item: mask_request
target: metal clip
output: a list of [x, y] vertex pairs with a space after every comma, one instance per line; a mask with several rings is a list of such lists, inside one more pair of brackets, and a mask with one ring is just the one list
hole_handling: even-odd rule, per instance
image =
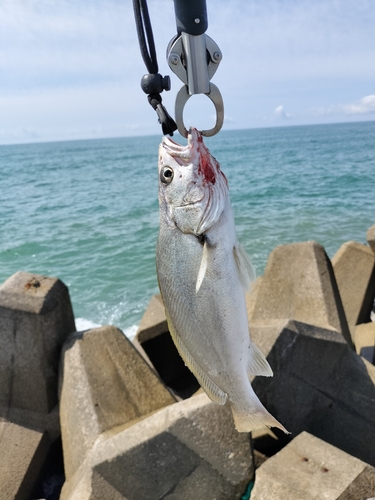
[[[216, 125], [211, 129], [200, 131], [201, 135], [208, 137], [212, 136], [218, 133], [222, 127], [224, 118], [224, 107], [222, 97], [217, 86], [210, 82], [210, 92], [206, 94], [214, 104], [216, 111]], [[188, 131], [185, 127], [183, 121], [183, 110], [188, 100], [191, 96], [186, 85], [184, 85], [177, 94], [175, 106], [175, 120], [180, 134], [187, 139], [188, 135]]]
[[191, 35], [182, 31], [181, 35], [171, 41], [167, 50], [167, 58], [169, 66], [172, 70], [186, 85], [181, 88], [177, 95], [175, 109], [175, 118], [179, 132], [182, 136], [187, 137], [188, 132], [183, 123], [183, 109], [188, 99], [193, 95], [202, 93], [208, 96], [215, 106], [216, 114], [216, 124], [212, 129], [206, 130], [202, 130], [201, 134], [205, 136], [212, 136], [219, 132], [223, 124], [224, 116], [224, 107], [222, 97], [219, 90], [214, 84], [210, 83], [211, 78], [215, 73], [222, 58], [221, 52], [218, 46], [211, 38], [204, 34], [198, 35]]

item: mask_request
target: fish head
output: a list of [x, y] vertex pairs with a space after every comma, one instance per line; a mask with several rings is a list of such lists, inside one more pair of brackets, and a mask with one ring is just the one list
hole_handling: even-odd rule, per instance
[[227, 180], [217, 161], [210, 153], [203, 141], [201, 134], [193, 127], [188, 133], [188, 143], [185, 147], [177, 143], [168, 137], [164, 137], [160, 145], [158, 166], [159, 176], [159, 200], [161, 211], [169, 223], [174, 225], [184, 233], [201, 235], [218, 221], [225, 207], [228, 197], [228, 185]]

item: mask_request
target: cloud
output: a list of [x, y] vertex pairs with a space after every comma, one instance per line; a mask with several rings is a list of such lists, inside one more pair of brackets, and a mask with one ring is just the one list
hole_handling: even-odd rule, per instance
[[290, 114], [286, 112], [284, 106], [280, 105], [276, 107], [274, 111], [274, 115], [278, 118], [285, 120], [290, 118]]
[[326, 107], [320, 107], [312, 109], [311, 116], [329, 116], [342, 115], [351, 116], [358, 115], [375, 114], [375, 95], [368, 95], [353, 103], [339, 104]]
[[375, 95], [368, 95], [359, 100], [357, 103], [342, 105], [341, 107], [344, 114], [352, 115], [365, 114], [375, 113]]

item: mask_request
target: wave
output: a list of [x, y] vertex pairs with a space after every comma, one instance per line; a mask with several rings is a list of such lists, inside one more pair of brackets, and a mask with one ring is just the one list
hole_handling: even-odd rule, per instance
[[93, 322], [93, 321], [83, 318], [76, 318], [75, 321], [76, 329], [78, 332], [87, 330], [95, 328], [102, 326], [102, 325]]
[[[83, 318], [77, 318], [75, 319], [76, 329], [78, 332], [87, 330], [100, 327], [103, 325], [94, 322], [90, 320]], [[122, 331], [127, 338], [132, 341], [134, 338], [138, 329], [138, 325], [137, 324], [133, 324], [132, 326], [122, 329]]]

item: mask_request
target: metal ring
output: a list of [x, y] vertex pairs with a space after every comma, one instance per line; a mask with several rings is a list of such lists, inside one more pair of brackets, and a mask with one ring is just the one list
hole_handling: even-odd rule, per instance
[[[216, 121], [215, 125], [212, 129], [200, 131], [201, 135], [208, 137], [213, 136], [221, 130], [224, 119], [224, 108], [222, 96], [217, 86], [210, 82], [210, 92], [206, 94], [214, 104], [216, 112]], [[184, 85], [177, 94], [175, 106], [175, 118], [179, 133], [186, 138], [188, 137], [188, 131], [185, 127], [183, 121], [183, 110], [187, 102], [191, 96], [188, 91], [187, 85]]]

